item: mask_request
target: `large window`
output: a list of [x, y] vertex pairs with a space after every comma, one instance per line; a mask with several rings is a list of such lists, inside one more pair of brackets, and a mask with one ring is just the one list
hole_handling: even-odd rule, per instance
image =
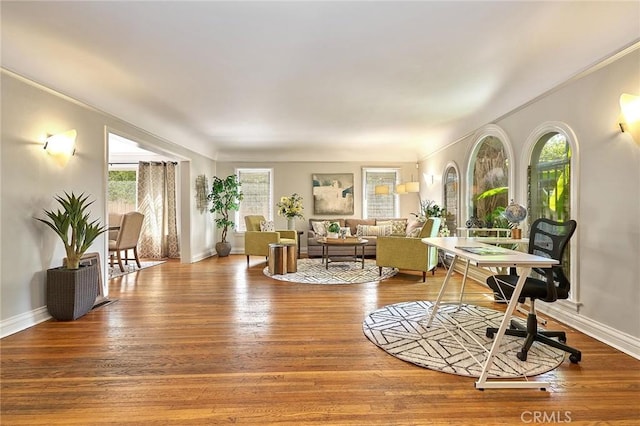
[[558, 221], [564, 221], [571, 218], [570, 210], [571, 150], [568, 142], [565, 136], [559, 133], [547, 133], [539, 139], [534, 147], [528, 173], [528, 191], [529, 195], [528, 206], [530, 222], [538, 218], [546, 218]]
[[136, 170], [109, 170], [108, 175], [108, 212], [124, 214], [136, 210], [137, 173]]
[[444, 182], [444, 192], [445, 223], [452, 235], [457, 235], [456, 228], [457, 230], [458, 216], [459, 194], [459, 175], [457, 169], [452, 164], [446, 168]]
[[244, 220], [244, 216], [249, 215], [260, 215], [264, 216], [266, 220], [273, 220], [272, 172], [272, 169], [250, 169], [237, 169], [238, 180], [241, 184], [240, 188], [244, 196], [240, 204], [240, 208], [235, 214], [236, 231], [243, 232], [246, 230]]
[[[399, 169], [379, 168], [365, 168], [363, 171], [363, 218], [388, 218], [399, 217], [399, 208], [398, 197], [394, 191], [396, 184], [399, 183]], [[376, 194], [376, 186], [383, 187], [387, 186], [387, 193], [383, 194]]]
[[509, 201], [509, 160], [502, 141], [494, 136], [487, 136], [482, 139], [475, 148], [470, 167], [469, 215], [481, 221], [485, 227], [503, 226], [507, 224], [498, 223], [503, 220], [501, 215]]

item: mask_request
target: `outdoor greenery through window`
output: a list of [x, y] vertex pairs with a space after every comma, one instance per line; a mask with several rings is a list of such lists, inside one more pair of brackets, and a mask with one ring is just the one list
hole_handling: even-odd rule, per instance
[[122, 214], [136, 210], [137, 172], [134, 170], [110, 170], [108, 173], [108, 211], [111, 213], [118, 213]]
[[[384, 169], [368, 168], [363, 170], [364, 191], [363, 192], [363, 218], [390, 218], [399, 216], [399, 208], [397, 195], [395, 193], [395, 186], [398, 181], [399, 169]], [[389, 187], [389, 194], [375, 195], [375, 187], [379, 185], [385, 185]]]
[[508, 159], [502, 141], [495, 136], [486, 136], [477, 146], [475, 150], [475, 159], [472, 163], [470, 172], [472, 176], [470, 198], [470, 216], [477, 218], [487, 227], [504, 227], [508, 225], [502, 214], [509, 202], [508, 198], [509, 170]]
[[546, 218], [558, 221], [570, 220], [570, 170], [571, 150], [569, 144], [564, 135], [557, 133], [548, 133], [537, 142], [532, 154], [531, 164], [529, 170], [529, 193], [528, 208], [531, 221], [538, 218]]
[[241, 183], [240, 189], [243, 193], [244, 197], [240, 204], [240, 209], [235, 212], [235, 218], [236, 230], [240, 232], [246, 231], [244, 220], [245, 215], [260, 215], [264, 216], [266, 220], [273, 220], [273, 214], [272, 175], [272, 169], [253, 169], [245, 168], [237, 170], [238, 181]]

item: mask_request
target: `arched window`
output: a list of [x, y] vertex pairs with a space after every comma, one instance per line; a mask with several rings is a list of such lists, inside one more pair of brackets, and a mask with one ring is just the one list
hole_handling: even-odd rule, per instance
[[[523, 158], [527, 166], [526, 187], [528, 216], [526, 220], [529, 225], [538, 218], [546, 218], [558, 221], [564, 221], [578, 217], [576, 196], [578, 189], [578, 183], [577, 178], [578, 152], [575, 134], [566, 124], [559, 122], [546, 122], [537, 127], [528, 138]], [[571, 291], [567, 303], [575, 305], [576, 311], [579, 305], [579, 282], [576, 263], [571, 260], [578, 257], [577, 235], [573, 235], [565, 254], [563, 265], [571, 283]]]
[[571, 218], [570, 192], [571, 172], [571, 148], [565, 135], [557, 132], [551, 132], [543, 135], [538, 140], [533, 149], [528, 170], [528, 209], [530, 217], [529, 223], [538, 218], [546, 218], [558, 221], [564, 221]]
[[490, 134], [480, 137], [475, 145], [470, 158], [468, 176], [468, 217], [476, 219], [481, 227], [507, 227], [506, 219], [501, 214], [509, 203], [510, 183], [511, 179], [510, 170], [510, 153], [507, 149], [503, 139], [497, 134]]
[[456, 230], [458, 226], [459, 208], [459, 174], [457, 168], [454, 164], [451, 164], [446, 167], [443, 180], [444, 184], [443, 192], [444, 196], [445, 219], [445, 223], [452, 235], [457, 235]]

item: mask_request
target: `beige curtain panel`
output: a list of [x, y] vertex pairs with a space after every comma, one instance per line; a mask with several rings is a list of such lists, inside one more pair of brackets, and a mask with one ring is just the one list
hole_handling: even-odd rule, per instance
[[170, 162], [140, 162], [138, 166], [138, 184], [137, 197], [138, 211], [145, 215], [138, 248], [140, 257], [153, 259], [174, 258], [180, 257], [177, 229], [176, 210], [176, 163]]

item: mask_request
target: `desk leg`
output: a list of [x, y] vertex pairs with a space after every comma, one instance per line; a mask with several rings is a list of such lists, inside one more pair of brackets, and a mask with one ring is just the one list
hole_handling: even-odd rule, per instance
[[459, 309], [462, 303], [467, 278], [470, 261], [467, 258], [465, 268], [461, 289], [458, 309]]
[[527, 277], [531, 274], [531, 267], [524, 267], [517, 282], [510, 300], [506, 311], [496, 335], [493, 343], [478, 381], [474, 383], [477, 389], [494, 388], [546, 388], [549, 384], [548, 382], [522, 381], [505, 381], [495, 380], [487, 383], [488, 374], [493, 362], [494, 358], [500, 346], [501, 342], [516, 306], [518, 305], [518, 299]]
[[452, 274], [458, 256], [455, 254], [453, 260], [449, 268], [446, 276], [443, 282], [436, 301], [432, 309], [432, 312], [430, 316], [426, 326], [429, 327], [431, 326], [432, 322], [436, 315], [441, 301], [443, 297], [444, 293], [449, 281], [450, 277]]

